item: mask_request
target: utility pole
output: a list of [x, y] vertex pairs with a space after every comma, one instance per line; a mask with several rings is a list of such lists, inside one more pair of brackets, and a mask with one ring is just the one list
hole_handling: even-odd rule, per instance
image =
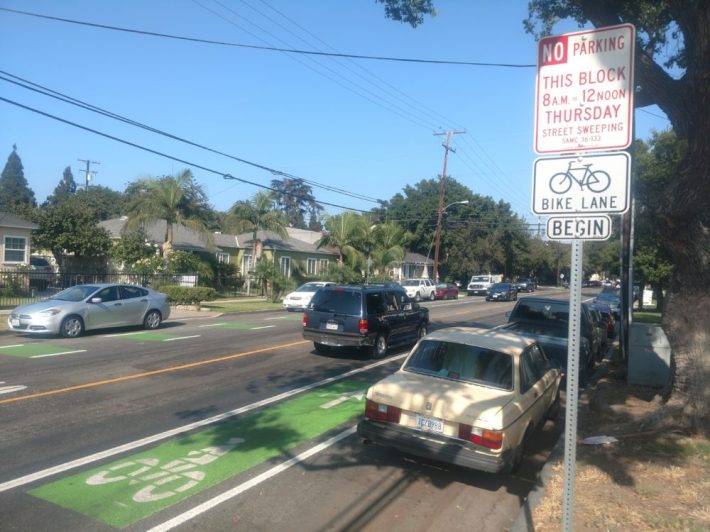
[[439, 258], [441, 231], [442, 218], [444, 206], [445, 194], [445, 184], [448, 154], [449, 150], [455, 153], [454, 149], [450, 147], [450, 142], [452, 135], [465, 133], [465, 131], [448, 131], [434, 134], [436, 136], [446, 135], [446, 141], [442, 145], [445, 150], [442, 175], [440, 181], [440, 189], [437, 222], [435, 237], [434, 274], [434, 282], [438, 283], [438, 274]]
[[100, 162], [92, 161], [87, 159], [87, 160], [78, 159], [78, 161], [86, 163], [86, 170], [80, 170], [80, 172], [85, 172], [85, 190], [88, 191], [89, 183], [92, 179], [92, 175], [98, 173], [97, 171], [91, 172], [90, 167], [91, 164], [100, 164]]

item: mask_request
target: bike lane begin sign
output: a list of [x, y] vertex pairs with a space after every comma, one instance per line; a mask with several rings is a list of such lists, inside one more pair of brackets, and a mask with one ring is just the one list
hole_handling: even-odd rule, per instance
[[625, 212], [629, 209], [630, 183], [630, 156], [625, 152], [614, 152], [605, 154], [594, 154], [564, 157], [539, 158], [534, 162], [533, 181], [533, 194], [532, 213], [539, 215], [568, 215], [589, 213], [608, 214]]
[[629, 24], [614, 26], [542, 38], [538, 44], [538, 63], [536, 92], [534, 151], [541, 154], [578, 152], [621, 149], [628, 147], [632, 140], [633, 86], [635, 27]]

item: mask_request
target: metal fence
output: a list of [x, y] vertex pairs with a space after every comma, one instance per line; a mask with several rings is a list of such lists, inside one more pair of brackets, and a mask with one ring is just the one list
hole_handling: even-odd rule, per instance
[[[214, 288], [220, 295], [237, 297], [245, 294], [246, 280], [239, 275], [231, 276], [220, 275], [212, 279], [201, 278], [197, 273], [181, 273], [177, 274], [159, 273], [150, 274], [133, 272], [103, 273], [57, 273], [41, 272], [19, 268], [17, 269], [0, 269], [0, 308], [7, 309], [26, 303], [45, 299], [66, 288], [80, 284], [107, 283], [123, 283], [158, 289], [163, 285], [198, 286], [208, 286]], [[259, 279], [251, 279], [251, 295], [261, 293], [262, 284]]]

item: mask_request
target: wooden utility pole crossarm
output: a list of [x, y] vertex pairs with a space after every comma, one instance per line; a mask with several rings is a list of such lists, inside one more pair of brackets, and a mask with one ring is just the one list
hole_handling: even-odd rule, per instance
[[441, 233], [442, 219], [444, 207], [445, 195], [445, 186], [447, 163], [449, 150], [455, 153], [454, 149], [450, 147], [450, 143], [452, 135], [465, 133], [465, 131], [447, 131], [433, 134], [436, 136], [446, 135], [446, 141], [442, 145], [445, 150], [443, 166], [440, 182], [440, 190], [438, 208], [437, 225], [435, 235], [435, 245], [434, 264], [433, 268], [434, 272], [434, 281], [438, 282], [439, 277], [438, 272]]

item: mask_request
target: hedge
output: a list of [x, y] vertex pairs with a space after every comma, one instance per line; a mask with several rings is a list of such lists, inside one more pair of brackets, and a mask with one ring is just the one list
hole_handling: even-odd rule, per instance
[[187, 305], [198, 304], [202, 301], [211, 300], [215, 299], [217, 294], [216, 289], [209, 287], [190, 287], [175, 285], [162, 285], [157, 289], [166, 294], [170, 303]]

